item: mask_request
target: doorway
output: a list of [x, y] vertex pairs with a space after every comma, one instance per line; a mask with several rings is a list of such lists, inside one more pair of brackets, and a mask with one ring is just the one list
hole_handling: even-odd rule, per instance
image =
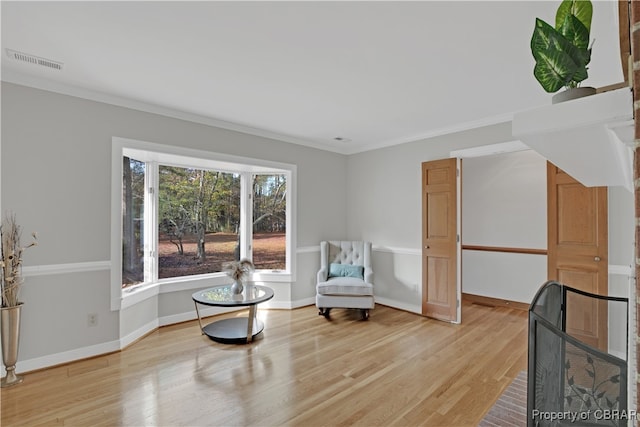
[[[607, 188], [586, 188], [546, 161], [542, 156], [531, 150], [522, 150], [513, 152], [423, 163], [423, 315], [453, 322], [461, 321], [459, 310], [455, 318], [451, 303], [460, 305], [460, 295], [497, 301], [518, 302], [526, 307], [542, 284], [549, 279], [562, 281], [569, 285], [593, 293], [607, 295]], [[606, 333], [602, 333], [599, 318], [606, 315], [587, 308], [575, 314], [575, 329], [594, 339], [593, 345], [606, 346]], [[591, 250], [586, 268], [581, 255], [590, 236], [597, 238], [599, 247]], [[464, 173], [447, 174], [447, 168], [464, 168]], [[580, 262], [571, 264], [570, 254], [578, 255]], [[451, 213], [455, 209], [460, 211], [459, 223]], [[459, 270], [451, 269], [455, 264], [462, 264]], [[451, 187], [457, 178], [457, 188]]]
[[[465, 298], [472, 296], [490, 299], [494, 302], [501, 301], [520, 301], [524, 305], [530, 302], [539, 286], [546, 281], [547, 251], [546, 228], [546, 160], [532, 150], [469, 157], [463, 152], [457, 153], [461, 156], [460, 193], [460, 230], [459, 234], [460, 296]], [[443, 270], [437, 267], [445, 264], [441, 257], [430, 258], [426, 254], [428, 243], [424, 241], [423, 248], [423, 315], [454, 321], [433, 315], [424, 307], [434, 299], [440, 305], [445, 294], [429, 277], [442, 280], [444, 276], [438, 276]], [[423, 238], [432, 231], [423, 222]], [[423, 213], [428, 211], [423, 200]], [[423, 191], [423, 198], [429, 193]]]

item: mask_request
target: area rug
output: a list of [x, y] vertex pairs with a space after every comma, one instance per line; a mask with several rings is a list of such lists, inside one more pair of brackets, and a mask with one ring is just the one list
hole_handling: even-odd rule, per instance
[[519, 427], [526, 426], [527, 416], [526, 417], [527, 397], [527, 371], [521, 371], [508, 387], [504, 391], [494, 405], [480, 422], [478, 427], [491, 427], [495, 426], [504, 427], [511, 427], [509, 426]]

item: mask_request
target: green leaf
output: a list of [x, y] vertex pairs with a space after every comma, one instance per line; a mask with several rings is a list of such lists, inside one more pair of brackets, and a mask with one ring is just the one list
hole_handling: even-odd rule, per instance
[[576, 74], [578, 67], [573, 61], [570, 56], [563, 52], [555, 49], [549, 49], [539, 54], [540, 58], [537, 61], [534, 70], [534, 75], [545, 91], [552, 93], [557, 91], [570, 82], [572, 77]]
[[[547, 92], [555, 92], [564, 86], [571, 87], [576, 87], [578, 83], [584, 80], [588, 77], [586, 66], [590, 61], [591, 49], [577, 47], [559, 31], [540, 19], [536, 19], [535, 26], [531, 41], [531, 50], [536, 62], [533, 74]], [[564, 29], [572, 38], [580, 38], [584, 36], [584, 28], [580, 22], [571, 18], [567, 18], [567, 24]]]
[[593, 378], [595, 377], [595, 373], [593, 372], [588, 369], [586, 369], [587, 374], [588, 372], [589, 377]]
[[580, 20], [573, 15], [567, 15], [563, 24], [558, 30], [563, 36], [575, 46], [580, 49], [587, 49], [589, 46], [589, 31]]
[[558, 9], [556, 15], [556, 28], [560, 29], [568, 15], [574, 15], [586, 27], [587, 31], [590, 31], [593, 9], [591, 1], [587, 0], [563, 0]]
[[534, 58], [538, 59], [540, 52], [543, 52], [549, 49], [552, 44], [552, 40], [558, 33], [555, 29], [545, 22], [538, 18], [536, 18], [534, 30], [531, 41], [531, 50]]

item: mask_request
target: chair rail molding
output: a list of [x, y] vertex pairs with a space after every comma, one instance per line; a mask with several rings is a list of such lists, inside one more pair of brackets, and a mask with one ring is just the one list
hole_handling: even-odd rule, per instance
[[66, 263], [60, 264], [40, 265], [23, 267], [23, 273], [24, 277], [46, 276], [49, 275], [74, 273], [96, 271], [109, 270], [111, 267], [111, 261], [91, 261], [89, 262]]

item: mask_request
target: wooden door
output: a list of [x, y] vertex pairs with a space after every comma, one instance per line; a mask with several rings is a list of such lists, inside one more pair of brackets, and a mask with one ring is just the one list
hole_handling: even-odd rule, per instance
[[422, 240], [422, 268], [423, 272], [422, 285], [422, 315], [456, 323], [460, 323], [460, 277], [459, 210], [458, 195], [459, 175], [458, 160], [454, 158], [422, 163], [422, 207], [423, 211]]
[[[607, 187], [586, 187], [549, 162], [547, 166], [548, 204], [548, 278], [578, 289], [595, 294], [608, 295], [608, 220]], [[580, 295], [570, 294], [567, 300], [567, 333], [594, 347], [607, 351], [607, 336], [608, 314], [606, 304]]]

